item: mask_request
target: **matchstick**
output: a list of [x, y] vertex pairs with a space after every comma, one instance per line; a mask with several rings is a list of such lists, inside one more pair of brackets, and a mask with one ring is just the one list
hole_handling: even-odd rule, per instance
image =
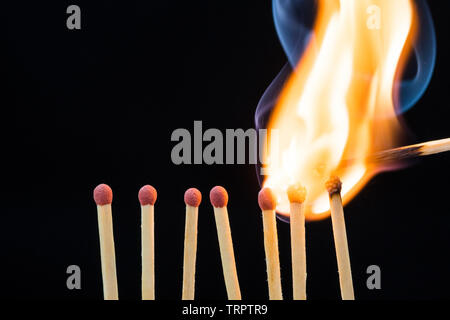
[[184, 245], [184, 258], [183, 277], [182, 300], [194, 300], [195, 290], [195, 266], [196, 262], [197, 240], [198, 207], [199, 207], [202, 197], [200, 191], [194, 188], [190, 188], [185, 192], [184, 199], [186, 206], [185, 238]]
[[[406, 160], [450, 151], [450, 137], [445, 139], [435, 140], [417, 144], [381, 151], [370, 155], [364, 161], [369, 164], [386, 164], [395, 163], [402, 160]], [[345, 167], [353, 165], [359, 159], [346, 159], [341, 162], [340, 166]]]
[[276, 199], [271, 189], [267, 188], [263, 188], [259, 193], [258, 200], [259, 205], [262, 211], [264, 232], [264, 243], [266, 259], [267, 273], [268, 278], [269, 298], [271, 300], [283, 300], [282, 294], [279, 257], [278, 246], [278, 242], [275, 211], [276, 205]]
[[116, 271], [115, 254], [113, 231], [112, 213], [111, 206], [113, 196], [111, 188], [105, 184], [100, 184], [95, 188], [93, 193], [94, 199], [97, 205], [99, 231], [102, 273], [104, 300], [118, 300], [118, 292]]
[[155, 298], [154, 249], [154, 207], [157, 197], [157, 193], [154, 187], [145, 184], [139, 191], [138, 196], [141, 206], [141, 248], [142, 252], [141, 256], [142, 262], [142, 272], [141, 279], [142, 283], [141, 287], [142, 295], [142, 300], [154, 300]]
[[290, 203], [290, 220], [291, 242], [292, 271], [293, 291], [293, 300], [306, 300], [306, 280], [307, 276], [306, 263], [305, 232], [305, 220], [304, 203], [306, 196], [306, 189], [300, 185], [293, 185], [288, 188], [287, 192]]
[[237, 273], [230, 227], [227, 208], [228, 198], [227, 190], [220, 186], [213, 187], [210, 192], [210, 201], [213, 206], [217, 230], [220, 249], [223, 271], [228, 297], [229, 300], [241, 300], [241, 295]]
[[339, 178], [333, 175], [326, 183], [326, 188], [329, 194], [330, 200], [331, 215], [337, 260], [342, 300], [355, 300], [354, 296], [350, 260], [346, 232], [345, 222], [342, 201], [340, 193], [342, 184]]

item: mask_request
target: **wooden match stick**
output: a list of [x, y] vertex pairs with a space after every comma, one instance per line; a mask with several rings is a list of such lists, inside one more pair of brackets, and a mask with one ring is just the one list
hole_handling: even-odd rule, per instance
[[262, 211], [264, 232], [264, 243], [266, 259], [267, 273], [268, 278], [269, 298], [271, 300], [283, 300], [282, 294], [279, 257], [277, 232], [276, 221], [276, 215], [275, 211], [276, 207], [276, 199], [271, 189], [267, 188], [263, 188], [259, 193], [258, 200], [259, 205]]
[[154, 207], [157, 197], [157, 193], [155, 188], [149, 185], [144, 185], [139, 191], [138, 196], [141, 206], [141, 248], [142, 252], [141, 256], [142, 262], [142, 274], [141, 279], [142, 283], [141, 287], [142, 295], [142, 300], [155, 300], [155, 286], [154, 251]]
[[198, 208], [201, 202], [202, 197], [200, 191], [194, 188], [190, 188], [185, 192], [184, 199], [186, 206], [185, 238], [184, 245], [184, 258], [183, 277], [182, 300], [194, 300], [195, 292], [195, 266], [196, 262], [197, 240]]
[[[370, 155], [364, 160], [368, 163], [373, 164], [388, 164], [397, 162], [401, 160], [413, 159], [414, 158], [431, 155], [450, 151], [450, 137], [445, 139], [436, 140], [427, 142], [381, 151]], [[358, 159], [344, 159], [340, 165], [342, 167], [350, 166], [355, 163]]]
[[306, 189], [300, 185], [293, 185], [288, 188], [287, 192], [290, 203], [290, 220], [291, 242], [292, 271], [293, 291], [293, 300], [306, 300], [306, 280], [307, 276], [306, 263], [305, 232], [305, 220], [304, 203], [306, 196]]
[[118, 300], [118, 292], [116, 271], [115, 254], [113, 231], [112, 213], [111, 206], [113, 196], [111, 188], [105, 184], [100, 184], [95, 188], [93, 193], [95, 201], [97, 205], [98, 219], [99, 232], [101, 256], [102, 275], [103, 283], [104, 300]]
[[335, 245], [337, 260], [342, 300], [355, 300], [354, 295], [351, 270], [350, 260], [347, 239], [344, 215], [342, 201], [340, 193], [342, 184], [339, 178], [333, 175], [326, 183], [326, 187], [329, 194], [330, 200], [331, 215]]
[[241, 300], [241, 293], [237, 273], [234, 253], [230, 227], [227, 208], [228, 198], [227, 190], [220, 186], [213, 187], [210, 192], [210, 201], [213, 206], [218, 236], [223, 272], [229, 301], [230, 300]]

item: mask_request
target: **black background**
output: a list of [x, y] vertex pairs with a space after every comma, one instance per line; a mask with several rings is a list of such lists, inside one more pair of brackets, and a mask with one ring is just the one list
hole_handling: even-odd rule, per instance
[[[1, 38], [0, 73], [1, 140], [0, 269], [2, 298], [102, 299], [102, 287], [96, 209], [91, 190], [99, 183], [108, 183], [114, 191], [113, 211], [120, 299], [140, 299], [140, 213], [137, 192], [143, 184], [152, 184], [158, 189], [155, 217], [157, 299], [181, 299], [184, 225], [184, 191], [193, 185], [201, 190], [204, 197], [199, 216], [196, 297], [200, 299], [226, 299], [213, 213], [208, 198], [210, 188], [219, 183], [228, 189], [230, 218], [242, 296], [248, 299], [267, 299], [267, 289], [261, 215], [256, 201], [259, 187], [253, 165], [173, 165], [170, 158], [172, 130], [186, 128], [193, 132], [193, 120], [202, 120], [204, 128], [250, 128], [254, 126], [254, 111], [261, 96], [286, 61], [274, 28], [270, 1], [10, 1], [2, 3], [0, 31]], [[377, 176], [345, 209], [356, 299], [422, 299], [449, 298], [450, 271], [449, 154], [428, 157], [406, 169]], [[450, 136], [448, 100], [449, 54], [447, 47], [449, 25], [447, 1], [430, 1], [438, 40], [438, 52], [436, 68], [431, 84], [421, 101], [404, 116], [413, 136], [411, 143]], [[308, 298], [338, 300], [340, 295], [331, 223], [329, 219], [307, 224]], [[289, 226], [281, 221], [278, 226], [284, 298], [292, 299]], [[82, 30], [72, 32], [66, 28], [66, 7], [71, 4], [80, 5], [82, 12]], [[366, 286], [366, 267], [372, 264], [380, 265], [382, 273], [382, 289], [370, 291]], [[66, 267], [72, 264], [80, 265], [82, 272], [82, 290], [66, 289]]]

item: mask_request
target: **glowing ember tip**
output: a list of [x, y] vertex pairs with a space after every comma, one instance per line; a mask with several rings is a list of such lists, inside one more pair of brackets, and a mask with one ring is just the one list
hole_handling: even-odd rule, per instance
[[302, 203], [305, 201], [306, 195], [306, 188], [299, 184], [297, 184], [289, 186], [287, 192], [289, 201], [292, 203]]
[[216, 208], [219, 208], [226, 207], [228, 202], [228, 194], [226, 190], [226, 189], [221, 186], [216, 186], [210, 190], [210, 201], [212, 205]]
[[155, 188], [153, 186], [149, 185], [145, 185], [139, 190], [138, 197], [140, 202], [142, 206], [147, 205], [154, 205], [157, 199], [157, 192]]
[[192, 207], [197, 207], [200, 205], [202, 198], [201, 192], [198, 189], [194, 188], [190, 188], [185, 192], [184, 197], [185, 204]]
[[263, 210], [275, 210], [276, 206], [276, 200], [275, 196], [273, 192], [270, 188], [265, 187], [259, 192], [258, 197], [258, 203], [262, 211]]
[[93, 194], [94, 200], [96, 204], [101, 206], [105, 205], [110, 204], [112, 203], [113, 195], [112, 190], [108, 185], [104, 184], [100, 184], [94, 189]]
[[338, 176], [331, 176], [329, 180], [326, 182], [325, 186], [330, 196], [334, 194], [337, 194], [341, 192], [342, 187], [342, 183]]

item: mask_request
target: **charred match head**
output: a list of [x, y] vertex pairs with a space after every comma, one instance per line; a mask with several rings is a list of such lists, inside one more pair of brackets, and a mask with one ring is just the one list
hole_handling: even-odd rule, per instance
[[327, 182], [326, 181], [325, 186], [330, 196], [331, 196], [334, 194], [340, 194], [342, 186], [342, 183], [338, 176], [331, 176]]
[[297, 184], [289, 186], [287, 192], [289, 201], [292, 203], [302, 203], [305, 201], [306, 195], [306, 188], [299, 184]]
[[211, 203], [215, 208], [219, 208], [226, 207], [228, 202], [228, 194], [226, 190], [226, 189], [221, 186], [216, 186], [210, 190], [210, 199]]
[[184, 200], [186, 204], [187, 205], [193, 207], [197, 207], [200, 205], [202, 198], [201, 192], [197, 189], [195, 188], [191, 188], [187, 190], [184, 195]]
[[110, 204], [112, 203], [113, 195], [112, 190], [108, 185], [104, 184], [100, 184], [94, 189], [93, 194], [94, 200], [96, 204], [101, 206], [105, 205]]
[[157, 192], [155, 188], [153, 186], [149, 185], [145, 185], [139, 190], [138, 197], [139, 201], [142, 206], [149, 205], [154, 205], [157, 199]]
[[275, 196], [273, 192], [270, 188], [265, 187], [259, 192], [258, 197], [258, 203], [262, 211], [263, 210], [275, 210], [276, 206], [276, 200]]

